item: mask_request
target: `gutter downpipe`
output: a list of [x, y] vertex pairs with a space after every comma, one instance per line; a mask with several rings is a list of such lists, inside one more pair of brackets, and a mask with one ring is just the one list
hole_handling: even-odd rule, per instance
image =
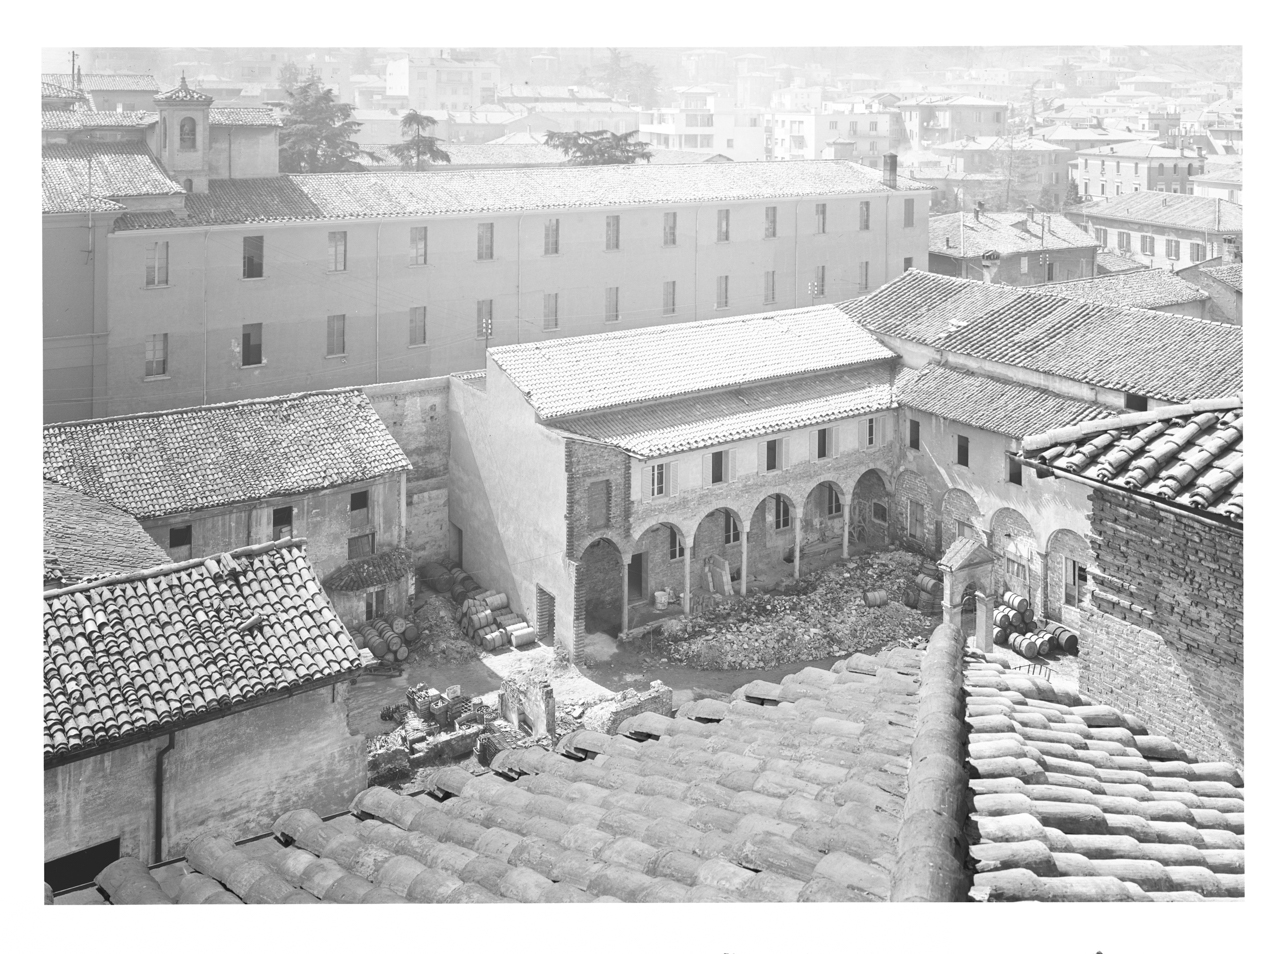
[[379, 361], [380, 357], [380, 319], [378, 286], [380, 270], [380, 240], [381, 222], [375, 228], [375, 271], [374, 294], [375, 344], [375, 384], [380, 383]]
[[153, 863], [158, 864], [163, 861], [162, 845], [164, 810], [163, 798], [164, 794], [164, 756], [175, 748], [176, 731], [170, 731], [167, 744], [156, 753], [154, 794], [155, 806], [154, 810]]

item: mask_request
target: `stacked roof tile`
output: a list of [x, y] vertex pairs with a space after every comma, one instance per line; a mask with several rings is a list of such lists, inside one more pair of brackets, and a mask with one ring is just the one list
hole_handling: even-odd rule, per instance
[[62, 87], [90, 91], [135, 91], [160, 92], [160, 86], [151, 74], [111, 73], [80, 73], [74, 76], [69, 73], [44, 73], [42, 77], [42, 83], [51, 83]]
[[1128, 141], [1079, 150], [1077, 155], [1086, 158], [1101, 157], [1105, 160], [1113, 157], [1122, 158], [1162, 159], [1195, 161], [1196, 155], [1189, 156], [1181, 150], [1159, 141], [1145, 140], [1143, 141]]
[[[293, 175], [267, 179], [211, 181], [209, 193], [187, 198], [189, 224], [207, 224], [513, 212], [557, 209], [727, 202], [789, 197], [873, 194], [888, 191], [878, 172], [856, 163], [839, 160], [774, 163], [724, 163], [576, 166], [518, 169], [444, 169], [428, 172], [378, 172]], [[153, 223], [126, 216], [116, 225], [118, 229], [156, 227]], [[926, 190], [931, 188], [899, 176], [896, 191]]]
[[1089, 219], [1108, 219], [1160, 225], [1213, 232], [1234, 233], [1243, 231], [1242, 205], [1233, 202], [1202, 196], [1163, 192], [1141, 191], [1085, 204], [1075, 213]]
[[112, 199], [123, 197], [183, 195], [183, 190], [165, 174], [141, 141], [111, 142], [46, 143], [42, 147], [42, 212], [46, 214], [122, 210], [126, 206]]
[[839, 306], [862, 326], [878, 334], [924, 343], [936, 348], [1168, 401], [1235, 395], [1243, 386], [1242, 328], [1160, 312], [1077, 301], [1054, 294], [1055, 285], [1024, 288], [983, 283], [911, 270], [869, 295]]
[[107, 503], [46, 480], [43, 487], [44, 587], [68, 585], [87, 578], [151, 567], [168, 562], [168, 556], [132, 516]]
[[349, 561], [331, 573], [322, 581], [326, 591], [354, 591], [384, 585], [402, 580], [414, 569], [414, 556], [408, 549], [393, 547], [368, 557]]
[[83, 753], [105, 746], [119, 744], [276, 693], [359, 670], [359, 653], [322, 590], [300, 544], [282, 541], [44, 593], [44, 753], [46, 759]]
[[60, 99], [69, 99], [80, 100], [84, 99], [83, 94], [74, 88], [44, 79], [41, 84], [41, 98]]
[[1117, 274], [1057, 283], [1052, 286], [1051, 293], [1057, 296], [1098, 303], [1140, 308], [1154, 308], [1207, 300], [1210, 296], [1197, 286], [1161, 269], [1146, 268]]
[[273, 127], [280, 126], [281, 122], [270, 108], [262, 107], [213, 107], [209, 109], [208, 119], [210, 126], [268, 126]]
[[544, 419], [758, 382], [803, 373], [858, 365], [892, 358], [895, 354], [855, 325], [834, 304], [804, 308], [493, 348], [488, 353]]
[[1239, 292], [1243, 293], [1243, 263], [1236, 263], [1228, 265], [1214, 266], [1200, 269], [1202, 273], [1230, 287]]
[[141, 111], [101, 111], [89, 109], [74, 109], [72, 110], [46, 110], [41, 113], [42, 130], [49, 131], [60, 130], [71, 131], [96, 128], [144, 128], [156, 122], [156, 113]]
[[1244, 897], [1244, 781], [1231, 763], [1198, 761], [1171, 739], [1152, 735], [1133, 717], [1044, 680], [1011, 671], [1003, 659], [969, 651], [963, 666], [972, 811], [968, 820], [969, 859], [974, 871], [971, 896], [986, 901], [1192, 901]]
[[1226, 518], [1235, 523], [1243, 523], [1243, 403], [1237, 398], [1166, 407], [1151, 411], [1083, 423], [1074, 427], [1033, 435], [1024, 440], [1021, 451], [1028, 459], [1065, 473]]
[[900, 405], [933, 414], [957, 422], [1012, 437], [1021, 437], [1053, 428], [1104, 417], [1110, 412], [1104, 406], [1075, 400], [1047, 391], [929, 363], [897, 390], [897, 401]]
[[683, 398], [577, 417], [561, 425], [564, 431], [615, 445], [638, 457], [655, 457], [802, 427], [809, 427], [893, 406], [893, 370], [886, 363], [865, 368], [842, 370], [823, 375], [798, 377], [739, 388], [732, 391], [712, 391]]
[[976, 219], [969, 213], [957, 212], [929, 217], [930, 254], [958, 257], [963, 254], [974, 259], [992, 248], [1004, 255], [1052, 250], [1097, 248], [1098, 242], [1063, 216], [1044, 213], [1038, 215], [1034, 221], [1028, 219], [1025, 213], [987, 213]]
[[374, 478], [410, 467], [409, 461], [361, 390], [353, 388], [52, 425], [44, 427], [44, 477], [111, 503], [140, 519], [272, 497], [298, 494]]

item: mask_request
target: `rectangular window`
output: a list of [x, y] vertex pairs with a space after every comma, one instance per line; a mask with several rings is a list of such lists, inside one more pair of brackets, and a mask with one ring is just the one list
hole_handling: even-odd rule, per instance
[[663, 243], [664, 247], [674, 247], [677, 243], [677, 212], [664, 212]]
[[620, 286], [614, 286], [605, 288], [605, 322], [618, 322], [620, 317], [619, 302], [619, 298]]
[[848, 132], [851, 134], [856, 134], [858, 130], [858, 121], [848, 121]]
[[544, 293], [543, 323], [542, 327], [544, 331], [558, 330], [558, 293]]
[[872, 504], [872, 522], [886, 526], [888, 522], [888, 508], [886, 504], [875, 500]]
[[666, 281], [663, 286], [663, 315], [674, 315], [676, 312], [676, 281]]
[[370, 518], [369, 497], [369, 490], [350, 493], [349, 502], [350, 524], [353, 528], [367, 526]]
[[729, 235], [730, 209], [721, 209], [717, 211], [717, 242], [727, 242], [730, 240]]
[[1013, 580], [1020, 581], [1025, 583], [1028, 579], [1027, 568], [1026, 564], [1006, 553], [1005, 558], [1005, 573], [1007, 580]]
[[418, 306], [410, 308], [409, 317], [409, 346], [426, 345], [426, 306]]
[[724, 510], [724, 544], [730, 544], [740, 542], [741, 536], [741, 528], [734, 514], [728, 510]]
[[1072, 607], [1078, 607], [1084, 594], [1088, 578], [1086, 566], [1068, 557], [1063, 557], [1064, 568], [1063, 579], [1064, 583], [1063, 604]]
[[815, 271], [813, 285], [813, 297], [820, 298], [825, 296], [825, 265], [817, 265]]
[[825, 512], [827, 516], [839, 516], [842, 512], [842, 503], [838, 492], [834, 485], [829, 483], [824, 485], [825, 495]]
[[863, 429], [863, 442], [865, 447], [874, 447], [879, 443], [880, 431], [878, 424], [879, 419], [874, 417], [865, 419]]
[[764, 304], [772, 304], [776, 302], [776, 271], [771, 270], [764, 273]]
[[1011, 457], [1007, 458], [1008, 464], [1007, 478], [1009, 483], [1021, 486], [1023, 482], [1022, 466], [1021, 462]]
[[272, 541], [293, 537], [293, 519], [294, 509], [291, 505], [272, 509]]
[[864, 261], [859, 263], [858, 270], [858, 291], [867, 291], [869, 288], [869, 262]]
[[1047, 282], [1053, 282], [1055, 279], [1055, 262], [1048, 262], [1046, 265], [1046, 269], [1045, 278]]
[[1143, 234], [1141, 238], [1140, 248], [1143, 255], [1155, 255], [1155, 236]]
[[559, 255], [559, 218], [547, 220], [544, 224], [544, 255]]
[[171, 557], [176, 560], [190, 559], [192, 552], [192, 525], [183, 525], [170, 528], [168, 550]]
[[766, 442], [765, 455], [765, 467], [766, 471], [776, 471], [780, 469], [781, 439], [774, 439]]
[[717, 451], [709, 455], [710, 459], [710, 464], [709, 483], [713, 484], [717, 484], [725, 482], [727, 474], [727, 451]]
[[606, 225], [605, 248], [608, 251], [619, 250], [620, 246], [620, 214], [606, 215]]
[[826, 232], [827, 218], [827, 207], [825, 203], [817, 203], [815, 206], [815, 230], [817, 234], [823, 234]]
[[665, 496], [666, 490], [667, 464], [656, 464], [651, 468], [650, 477], [650, 497], [656, 497]]
[[1105, 247], [1107, 244], [1107, 228], [1097, 227], [1095, 230], [1095, 239], [1100, 245]]
[[1165, 244], [1165, 254], [1166, 258], [1176, 261], [1180, 258], [1180, 241], [1176, 239], [1166, 239]]
[[914, 215], [915, 207], [913, 198], [908, 198], [904, 200], [904, 227], [910, 228], [914, 226]]
[[427, 260], [427, 227], [410, 227], [410, 244], [409, 265], [425, 265]]
[[717, 276], [716, 283], [716, 309], [724, 309], [728, 308], [729, 300], [729, 275]]
[[477, 300], [476, 315], [477, 320], [476, 333], [477, 338], [487, 338], [493, 335], [493, 300]]
[[1125, 406], [1126, 410], [1137, 412], [1144, 412], [1148, 410], [1148, 398], [1144, 395], [1128, 392], [1125, 393]]
[[923, 504], [919, 501], [908, 498], [908, 536], [913, 540], [923, 540], [924, 533]]
[[1020, 274], [1024, 276], [1028, 274], [1029, 270], [1029, 256], [1020, 256], [1019, 262]]
[[878, 131], [878, 121], [869, 121], [869, 132], [873, 133]]
[[771, 238], [775, 238], [777, 234], [777, 206], [769, 206], [765, 208], [765, 217], [764, 236], [766, 239]]
[[168, 259], [169, 245], [167, 241], [153, 243], [148, 247], [145, 280], [146, 287], [164, 286], [168, 284]]
[[332, 315], [327, 317], [327, 336], [326, 357], [346, 354], [345, 343], [345, 315]]
[[669, 527], [669, 559], [674, 560], [683, 558], [685, 554], [685, 548], [679, 533], [675, 527]]
[[589, 526], [593, 528], [605, 527], [609, 524], [610, 496], [610, 480], [599, 480], [588, 485], [588, 492], [587, 507]]
[[913, 266], [913, 257], [905, 257], [903, 261], [903, 272], [910, 270]]
[[912, 419], [909, 422], [909, 448], [915, 450], [920, 450], [920, 421]]
[[333, 271], [346, 271], [347, 255], [347, 233], [343, 231], [328, 232], [328, 270]]
[[159, 377], [167, 374], [167, 333], [147, 336], [145, 340], [145, 363], [144, 376], [149, 377]]
[[263, 277], [264, 259], [264, 236], [245, 236], [243, 240], [242, 261], [243, 265], [242, 276], [247, 279]]
[[1122, 251], [1131, 251], [1131, 234], [1126, 231], [1117, 231], [1117, 248]]
[[969, 466], [969, 439], [964, 436], [957, 436], [957, 452], [956, 463], [960, 466]]
[[791, 513], [789, 504], [785, 498], [781, 495], [774, 495], [774, 513], [773, 526], [775, 530], [782, 530], [791, 527]]
[[382, 616], [385, 612], [385, 588], [379, 588], [365, 592], [365, 620], [370, 621]]
[[352, 560], [370, 556], [375, 552], [375, 546], [374, 533], [370, 533], [348, 538], [348, 560]]
[[833, 456], [833, 449], [832, 428], [821, 428], [817, 430], [816, 459], [828, 459]]
[[493, 260], [494, 256], [494, 223], [482, 223], [477, 226], [477, 259], [482, 261]]
[[1205, 244], [1192, 242], [1190, 245], [1190, 258], [1193, 263], [1198, 263], [1205, 260]]
[[871, 202], [862, 200], [859, 204], [859, 230], [869, 230], [871, 217]]
[[262, 323], [252, 323], [242, 325], [242, 336], [241, 367], [248, 367], [263, 364], [262, 351]]

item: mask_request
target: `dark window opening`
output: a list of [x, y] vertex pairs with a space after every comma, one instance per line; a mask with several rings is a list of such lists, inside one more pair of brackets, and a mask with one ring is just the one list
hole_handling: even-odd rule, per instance
[[197, 148], [196, 133], [196, 121], [192, 118], [188, 117], [181, 120], [179, 126], [179, 149], [185, 151], [195, 150]]
[[825, 511], [827, 516], [839, 516], [842, 512], [842, 503], [838, 491], [834, 485], [828, 484], [826, 487], [826, 502]]
[[1008, 483], [1015, 484], [1021, 486], [1023, 482], [1022, 465], [1020, 461], [1010, 457], [1008, 460]]
[[367, 524], [369, 520], [369, 494], [368, 490], [364, 490], [350, 494], [350, 505], [351, 525], [358, 526]]
[[920, 450], [920, 422], [917, 420], [909, 420], [909, 447], [914, 450]]
[[244, 236], [243, 241], [243, 278], [263, 278], [264, 252], [264, 236], [257, 236]]
[[192, 543], [192, 525], [184, 525], [169, 528], [169, 547], [170, 551], [181, 550], [186, 550], [185, 555], [189, 557]]
[[766, 471], [772, 471], [777, 470], [779, 466], [779, 440], [775, 439], [767, 442], [766, 447]]
[[957, 464], [961, 466], [969, 466], [969, 439], [964, 436], [957, 436]]
[[272, 512], [272, 539], [277, 540], [292, 537], [292, 528], [294, 507], [290, 506], [274, 508]]
[[242, 325], [242, 346], [241, 361], [242, 367], [254, 366], [262, 364], [262, 323], [253, 323]]
[[1125, 393], [1125, 408], [1130, 411], [1143, 412], [1148, 410], [1148, 399], [1146, 396], [1132, 393]]
[[731, 511], [724, 510], [724, 540], [725, 544], [735, 543], [740, 541], [740, 526], [735, 516]]
[[888, 520], [888, 509], [886, 504], [875, 500], [872, 505], [872, 521], [881, 524], [887, 524]]
[[723, 482], [725, 478], [724, 468], [725, 451], [718, 451], [711, 454], [711, 483], [715, 484]]
[[373, 555], [374, 551], [374, 536], [373, 532], [348, 539], [348, 559], [353, 560]]
[[685, 547], [680, 539], [679, 533], [673, 526], [669, 530], [669, 558], [672, 560], [683, 558], [685, 554]]
[[92, 884], [96, 875], [108, 866], [120, 858], [120, 839], [116, 838], [45, 863], [44, 868], [44, 880], [55, 893], [84, 885]]
[[791, 525], [791, 513], [788, 501], [782, 495], [774, 495], [774, 530], [788, 529]]
[[385, 614], [385, 589], [379, 589], [370, 591], [365, 594], [365, 620], [370, 621]]
[[817, 433], [817, 455], [818, 459], [824, 459], [830, 456], [829, 428], [820, 428]]

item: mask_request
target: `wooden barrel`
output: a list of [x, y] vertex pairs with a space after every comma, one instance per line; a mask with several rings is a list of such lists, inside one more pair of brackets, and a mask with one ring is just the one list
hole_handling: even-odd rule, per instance
[[1010, 636], [1009, 631], [998, 627], [993, 627], [993, 642], [997, 645], [1004, 645], [1008, 643]]
[[536, 642], [536, 632], [530, 628], [526, 630], [516, 632], [510, 635], [511, 645], [518, 648]]
[[1027, 659], [1036, 659], [1039, 655], [1039, 646], [1033, 636], [1025, 634], [1018, 634], [1010, 637], [1009, 644], [1014, 650]]
[[917, 587], [909, 585], [904, 588], [902, 595], [902, 602], [909, 608], [916, 608], [919, 600], [919, 591]]
[[421, 635], [419, 628], [414, 623], [407, 623], [403, 632], [402, 637], [406, 645], [413, 645], [417, 643]]
[[401, 617], [397, 616], [391, 619], [390, 624], [392, 631], [398, 635], [403, 633], [408, 623], [408, 621]]
[[1025, 623], [1029, 625], [1034, 625], [1035, 621], [1035, 612], [1033, 608], [1029, 607], [1021, 612], [1022, 617]]
[[492, 610], [502, 609], [509, 605], [506, 593], [499, 593], [484, 598], [488, 608]]
[[1006, 606], [1001, 605], [996, 607], [992, 615], [993, 623], [1003, 626], [1007, 628], [1012, 624], [1014, 613], [1012, 609]]
[[356, 630], [352, 635], [353, 641], [358, 649], [362, 649], [366, 647], [366, 638], [363, 632]]
[[386, 638], [386, 643], [388, 650], [394, 652], [403, 647], [404, 643], [402, 637], [393, 633], [392, 635]]
[[366, 646], [375, 657], [382, 657], [388, 652], [388, 645], [385, 639], [380, 635], [376, 634], [368, 639]]
[[409, 654], [409, 649], [405, 646], [402, 645], [394, 651], [394, 656], [397, 661], [402, 661], [406, 659]]
[[941, 595], [942, 589], [942, 585], [940, 581], [922, 573], [916, 576], [916, 584], [922, 593], [926, 593], [933, 596], [937, 596]]
[[1024, 612], [1030, 608], [1030, 604], [1026, 597], [1011, 591], [1005, 591], [1001, 597], [1001, 602], [1005, 605], [1015, 610], [1020, 613]]
[[1078, 635], [1060, 626], [1059, 631], [1054, 637], [1055, 642], [1058, 648], [1063, 651], [1074, 655], [1078, 650]]
[[879, 607], [887, 605], [888, 601], [888, 592], [884, 589], [870, 590], [864, 591], [863, 596], [865, 604], [869, 607]]

